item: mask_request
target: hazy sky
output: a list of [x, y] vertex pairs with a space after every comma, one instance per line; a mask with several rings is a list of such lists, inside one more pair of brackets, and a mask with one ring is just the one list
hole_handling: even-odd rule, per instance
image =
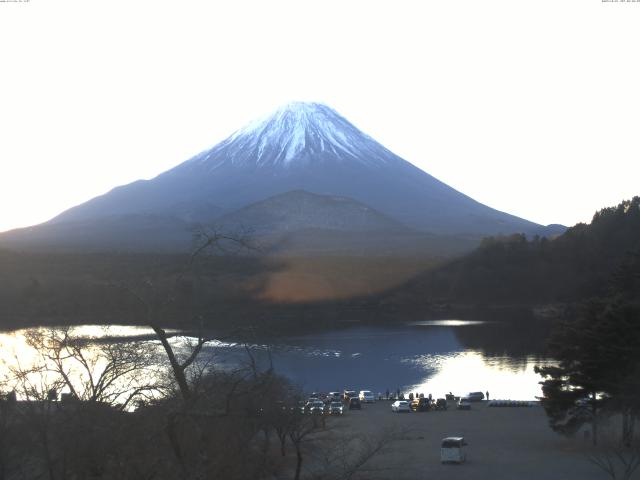
[[159, 174], [216, 143], [253, 118], [292, 100], [323, 101], [397, 154], [455, 188], [488, 205], [543, 224], [589, 221], [594, 211], [640, 193], [640, 2], [618, 3], [599, 0], [557, 0], [317, 1], [92, 1], [32, 0], [20, 3], [0, 2], [0, 230], [38, 223], [115, 186]]

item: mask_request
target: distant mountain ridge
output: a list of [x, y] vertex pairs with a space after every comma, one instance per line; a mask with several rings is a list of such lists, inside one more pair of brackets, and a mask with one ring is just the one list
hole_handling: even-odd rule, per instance
[[[455, 190], [399, 157], [362, 132], [333, 110], [323, 104], [294, 102], [279, 109], [271, 115], [251, 123], [217, 145], [151, 180], [139, 181], [115, 188], [109, 192], [68, 210], [42, 225], [0, 235], [0, 245], [15, 245], [18, 236], [28, 244], [46, 246], [54, 229], [56, 246], [77, 245], [78, 237], [94, 238], [90, 230], [99, 231], [108, 219], [120, 218], [118, 225], [126, 238], [126, 220], [143, 217], [159, 223], [155, 234], [149, 229], [155, 244], [164, 244], [169, 248], [183, 248], [184, 241], [175, 242], [174, 247], [157, 236], [171, 238], [165, 227], [169, 224], [215, 223], [241, 217], [259, 230], [277, 217], [280, 227], [353, 229], [357, 203], [370, 215], [357, 217], [364, 222], [394, 222], [397, 230], [408, 229], [436, 235], [473, 237], [520, 232], [528, 234], [545, 234], [545, 227], [486, 206]], [[316, 218], [304, 220], [293, 206], [277, 200], [278, 196], [295, 191], [318, 195], [309, 214]], [[349, 199], [351, 207], [325, 211], [325, 219], [319, 223], [321, 196]], [[252, 210], [241, 210], [270, 198], [270, 202]], [[140, 226], [131, 220], [130, 232], [139, 231]], [[142, 238], [135, 248], [145, 250]], [[108, 248], [108, 242], [103, 241], [100, 248]], [[261, 211], [270, 218], [259, 218]]]

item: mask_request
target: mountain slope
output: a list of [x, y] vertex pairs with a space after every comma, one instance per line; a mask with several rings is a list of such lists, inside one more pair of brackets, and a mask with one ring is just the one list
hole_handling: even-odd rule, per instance
[[[483, 205], [453, 189], [399, 157], [363, 133], [329, 107], [320, 104], [292, 103], [236, 132], [223, 142], [149, 181], [140, 181], [117, 188], [108, 193], [62, 213], [51, 222], [56, 223], [96, 218], [107, 215], [139, 213], [162, 214], [176, 211], [176, 205], [181, 205], [183, 218], [202, 221], [212, 220], [220, 212], [226, 213], [271, 196], [294, 190], [304, 190], [318, 194], [350, 197], [410, 227], [435, 233], [483, 235], [505, 233], [538, 231], [541, 226]], [[197, 209], [198, 205], [211, 205], [215, 215]], [[194, 209], [185, 211], [184, 207], [189, 205]]]
[[217, 218], [215, 222], [226, 230], [246, 227], [258, 235], [290, 232], [306, 229], [321, 229], [345, 231], [409, 231], [408, 228], [365, 205], [346, 197], [322, 195], [315, 194], [301, 190], [296, 190], [270, 197], [264, 200], [251, 204], [236, 211]]
[[192, 246], [192, 232], [193, 225], [179, 218], [171, 216], [162, 216], [151, 214], [132, 214], [104, 216], [98, 218], [59, 223], [51, 222], [32, 227], [18, 229], [0, 234], [0, 247], [16, 250], [97, 252], [102, 251], [139, 252], [143, 251], [158, 252], [171, 252], [189, 250]]

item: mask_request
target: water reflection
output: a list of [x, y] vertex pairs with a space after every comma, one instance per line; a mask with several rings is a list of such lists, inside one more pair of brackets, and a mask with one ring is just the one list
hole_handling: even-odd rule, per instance
[[74, 328], [33, 328], [0, 334], [0, 388], [5, 391], [13, 391], [19, 399], [29, 400], [60, 399], [67, 393], [74, 398], [102, 402], [128, 409], [133, 408], [135, 401], [154, 396], [158, 393], [163, 375], [158, 359], [159, 343], [140, 339], [149, 336], [150, 332], [134, 327], [100, 327], [88, 325]]
[[[0, 333], [0, 366], [4, 370], [19, 363], [22, 367], [27, 368], [31, 367], [39, 358], [38, 352], [27, 344], [27, 333], [31, 331], [41, 330], [43, 331], [47, 329], [22, 329]], [[83, 325], [70, 328], [69, 333], [74, 336], [82, 337], [98, 341], [106, 338], [119, 339], [130, 341], [138, 339], [149, 338], [153, 338], [153, 330], [147, 327], [114, 325], [109, 327], [98, 325]]]
[[[417, 391], [441, 396], [450, 391], [456, 394], [464, 394], [470, 391], [489, 391], [493, 398], [504, 398], [530, 400], [541, 395], [538, 376], [533, 371], [534, 365], [549, 363], [543, 356], [544, 337], [536, 335], [514, 341], [514, 337], [520, 329], [480, 322], [450, 321], [420, 322], [398, 327], [360, 327], [311, 335], [282, 338], [272, 341], [269, 347], [253, 346], [254, 355], [260, 365], [273, 364], [277, 371], [292, 379], [309, 391], [324, 391], [348, 389], [368, 389], [377, 392], [396, 391]], [[243, 361], [243, 348], [227, 347], [223, 350], [208, 349], [209, 354], [215, 354], [217, 364], [231, 368]], [[480, 333], [479, 337], [492, 339], [485, 351], [469, 347], [460, 340], [474, 340], [477, 344], [480, 340], [471, 333]]]
[[[368, 389], [377, 392], [401, 390], [431, 393], [438, 398], [448, 392], [464, 394], [470, 391], [489, 391], [492, 398], [533, 399], [541, 394], [538, 377], [533, 371], [534, 364], [548, 364], [543, 354], [545, 330], [537, 325], [525, 327], [488, 322], [476, 322], [457, 320], [426, 321], [393, 327], [357, 327], [320, 333], [257, 340], [251, 345], [219, 341], [210, 342], [203, 350], [203, 360], [220, 369], [234, 369], [250, 363], [246, 348], [261, 368], [271, 367], [308, 390]], [[162, 358], [161, 345], [153, 340], [153, 330], [144, 327], [116, 326], [104, 331], [103, 327], [88, 325], [74, 328], [73, 332], [97, 341], [107, 339], [131, 342], [153, 342]], [[18, 361], [24, 367], [37, 360], [35, 353], [26, 343], [24, 330], [0, 334], [0, 360], [5, 374]], [[174, 336], [172, 343], [178, 347], [182, 339]]]
[[483, 321], [471, 320], [449, 319], [443, 319], [441, 320], [427, 320], [412, 322], [408, 323], [409, 326], [445, 326], [454, 327], [474, 325], [482, 325], [488, 322]]
[[431, 393], [435, 396], [443, 396], [443, 393], [452, 392], [458, 395], [464, 395], [471, 391], [489, 392], [491, 397], [497, 399], [530, 400], [542, 394], [538, 384], [540, 377], [534, 372], [533, 365], [546, 365], [550, 361], [536, 357], [531, 357], [524, 359], [514, 359], [510, 357], [487, 358], [478, 352], [467, 351], [443, 357], [434, 358], [428, 354], [412, 361], [436, 372], [431, 376], [426, 378], [422, 381], [408, 387], [409, 391], [426, 393]]

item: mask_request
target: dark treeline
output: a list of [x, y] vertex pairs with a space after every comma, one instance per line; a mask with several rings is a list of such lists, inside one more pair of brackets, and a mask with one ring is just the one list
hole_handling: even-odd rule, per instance
[[523, 235], [487, 238], [477, 250], [440, 268], [421, 275], [390, 295], [390, 301], [396, 299], [402, 303], [413, 304], [434, 302], [471, 303], [486, 305], [531, 304], [580, 301], [585, 298], [605, 294], [609, 284], [609, 279], [616, 270], [632, 260], [640, 249], [640, 196], [615, 206], [598, 211], [590, 224], [577, 224], [555, 239], [535, 237], [529, 240]]
[[118, 254], [114, 253], [70, 254], [23, 253], [0, 250], [0, 325], [5, 328], [39, 325], [94, 323], [139, 324], [144, 321], [137, 300], [126, 290], [146, 285], [153, 288], [157, 295], [170, 295], [176, 297], [164, 312], [162, 321], [173, 324], [187, 324], [191, 319], [191, 311], [198, 311], [201, 315], [214, 308], [220, 323], [233, 311], [238, 316], [248, 309], [247, 299], [256, 295], [273, 265], [266, 265], [259, 257], [239, 256], [203, 256], [198, 259], [197, 270], [190, 269], [189, 276], [177, 281], [182, 276], [189, 261], [189, 255]]
[[185, 327], [195, 324], [224, 329], [242, 324], [264, 327], [269, 332], [304, 330], [337, 326], [345, 320], [373, 320], [379, 307], [377, 293], [390, 284], [395, 284], [434, 264], [435, 260], [424, 257], [271, 257], [253, 251], [230, 255], [199, 255], [193, 264], [189, 255], [122, 253], [40, 253], [0, 250], [0, 328], [7, 329], [43, 325], [93, 324], [144, 324], [144, 312], [130, 290], [144, 289], [156, 296], [172, 297], [158, 321], [166, 326]]

